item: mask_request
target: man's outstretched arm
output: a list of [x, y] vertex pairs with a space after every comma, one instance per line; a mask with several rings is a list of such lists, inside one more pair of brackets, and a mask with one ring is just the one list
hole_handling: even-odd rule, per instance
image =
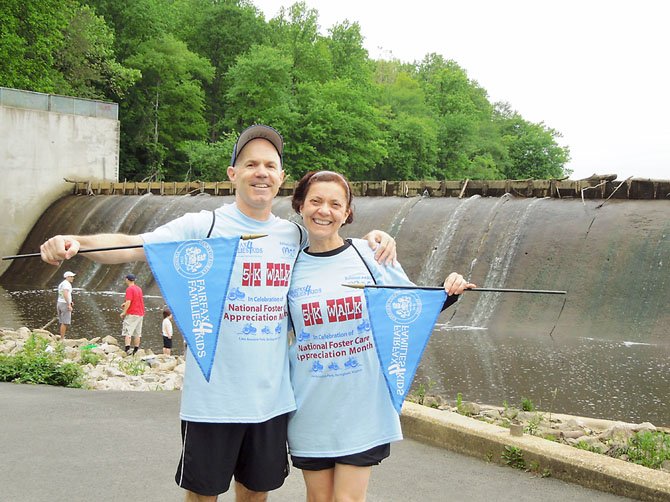
[[[140, 245], [144, 244], [143, 240], [140, 235], [112, 234], [78, 235], [58, 235], [49, 239], [40, 246], [41, 260], [53, 265], [60, 265], [63, 261], [71, 259], [82, 249], [88, 249]], [[146, 260], [143, 248], [139, 248], [87, 253], [83, 255], [90, 260], [106, 264], [114, 264]]]

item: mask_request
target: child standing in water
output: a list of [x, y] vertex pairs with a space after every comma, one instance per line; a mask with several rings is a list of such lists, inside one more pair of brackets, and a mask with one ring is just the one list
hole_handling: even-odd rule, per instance
[[169, 308], [165, 307], [163, 311], [162, 331], [163, 343], [163, 355], [171, 355], [172, 343], [173, 327], [171, 322], [172, 314]]

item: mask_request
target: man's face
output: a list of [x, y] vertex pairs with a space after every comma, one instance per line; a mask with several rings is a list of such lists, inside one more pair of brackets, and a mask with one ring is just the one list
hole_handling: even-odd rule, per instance
[[239, 155], [235, 166], [229, 166], [227, 172], [230, 179], [236, 186], [236, 199], [239, 209], [250, 217], [259, 216], [259, 212], [271, 211], [272, 201], [277, 194], [284, 179], [284, 175], [279, 154], [273, 145], [265, 139], [258, 138], [251, 141], [245, 145]]

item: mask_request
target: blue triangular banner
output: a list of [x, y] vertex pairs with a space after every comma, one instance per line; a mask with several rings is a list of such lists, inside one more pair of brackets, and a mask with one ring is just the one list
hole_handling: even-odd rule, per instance
[[365, 292], [372, 331], [376, 349], [391, 398], [396, 411], [400, 413], [405, 398], [410, 388], [422, 355], [447, 296], [445, 290], [424, 290], [416, 288], [386, 288], [382, 287], [365, 287]]
[[192, 355], [196, 360], [206, 380], [209, 381], [216, 348], [221, 320], [229, 285], [233, 264], [237, 253], [240, 237], [218, 237], [204, 240], [194, 240], [149, 244], [144, 245], [145, 254], [154, 276]]

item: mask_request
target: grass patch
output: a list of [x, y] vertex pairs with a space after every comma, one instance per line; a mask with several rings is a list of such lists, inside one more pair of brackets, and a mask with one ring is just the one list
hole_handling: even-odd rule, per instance
[[629, 461], [647, 467], [655, 469], [659, 469], [665, 460], [670, 460], [670, 434], [658, 431], [642, 431], [637, 433], [628, 440], [628, 447], [625, 453], [628, 457]]
[[60, 343], [56, 344], [55, 349], [49, 345], [48, 341], [31, 333], [24, 346], [16, 355], [0, 355], [0, 381], [21, 383], [44, 384], [58, 386], [80, 388], [83, 382], [83, 371], [79, 365], [69, 362], [64, 362], [64, 346]]
[[147, 368], [147, 364], [143, 360], [132, 357], [128, 357], [119, 363], [119, 369], [128, 375], [135, 376], [143, 375]]

